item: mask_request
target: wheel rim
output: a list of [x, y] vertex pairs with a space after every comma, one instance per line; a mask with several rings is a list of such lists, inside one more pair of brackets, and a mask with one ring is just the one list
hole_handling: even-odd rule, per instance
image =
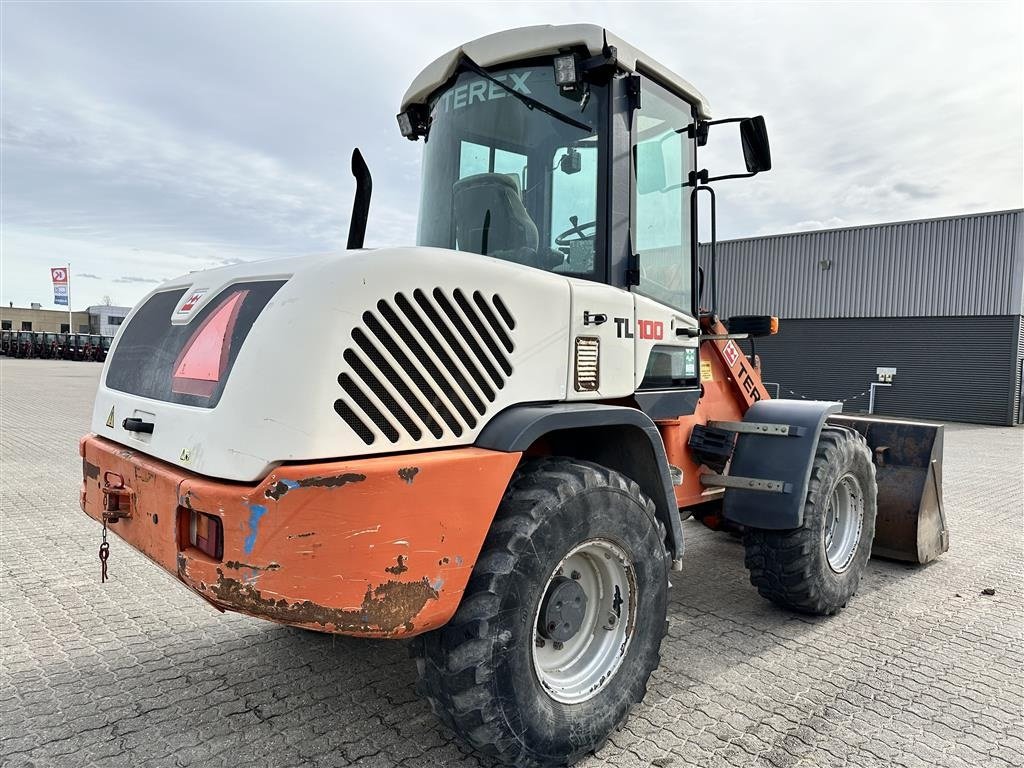
[[825, 513], [824, 542], [827, 561], [834, 572], [841, 573], [847, 570], [851, 565], [858, 548], [862, 533], [864, 510], [864, 500], [859, 483], [853, 475], [848, 474], [841, 477], [833, 488]]
[[[534, 672], [547, 694], [556, 701], [573, 704], [585, 701], [598, 693], [614, 676], [627, 652], [635, 626], [636, 606], [636, 578], [632, 562], [620, 547], [607, 539], [592, 539], [578, 545], [565, 556], [549, 577], [535, 615], [533, 657]], [[542, 611], [549, 593], [565, 576], [574, 579], [586, 594], [586, 606], [578, 629], [572, 637], [560, 643], [544, 637], [541, 625]]]

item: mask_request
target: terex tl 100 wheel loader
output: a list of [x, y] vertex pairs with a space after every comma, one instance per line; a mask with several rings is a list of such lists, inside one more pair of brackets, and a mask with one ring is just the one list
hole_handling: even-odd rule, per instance
[[520, 28], [473, 41], [436, 59], [414, 80], [397, 117], [403, 136], [425, 141], [417, 247], [363, 249], [370, 177], [358, 153], [352, 157], [358, 190], [347, 252], [250, 263], [183, 275], [156, 288], [131, 313], [109, 353], [96, 399], [91, 434], [82, 439], [82, 509], [217, 608], [320, 631], [377, 638], [413, 637], [422, 691], [440, 717], [469, 744], [505, 763], [561, 766], [596, 750], [644, 694], [666, 627], [669, 572], [684, 554], [681, 521], [686, 515], [742, 534], [751, 581], [770, 601], [800, 612], [831, 615], [853, 597], [871, 551], [924, 563], [948, 547], [941, 505], [941, 427], [841, 416], [839, 403], [770, 399], [755, 356], [742, 350], [743, 339], [776, 331], [774, 317], [716, 317], [714, 256], [701, 269], [696, 259], [698, 200], [715, 201], [697, 157], [713, 126], [737, 122], [747, 171], [749, 177], [772, 166], [763, 118], [712, 120], [705, 98], [684, 79], [598, 26]]

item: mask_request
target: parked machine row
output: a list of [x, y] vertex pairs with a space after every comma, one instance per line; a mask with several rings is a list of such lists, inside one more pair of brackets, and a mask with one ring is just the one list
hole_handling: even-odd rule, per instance
[[105, 362], [113, 337], [94, 334], [78, 334], [5, 330], [0, 333], [0, 354], [12, 357], [54, 359], [101, 362]]

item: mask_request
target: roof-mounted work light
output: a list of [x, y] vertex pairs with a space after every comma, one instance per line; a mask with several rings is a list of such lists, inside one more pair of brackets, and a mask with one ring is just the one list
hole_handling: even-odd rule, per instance
[[424, 105], [413, 104], [404, 112], [397, 115], [397, 119], [402, 136], [410, 140], [415, 141], [421, 136], [425, 136], [427, 132], [429, 122], [427, 110]]
[[414, 134], [414, 130], [411, 118], [408, 112], [403, 112], [397, 115], [397, 119], [402, 137], [415, 138]]
[[558, 86], [564, 88], [570, 88], [576, 85], [579, 80], [579, 74], [575, 55], [570, 54], [554, 57], [554, 67], [555, 81]]

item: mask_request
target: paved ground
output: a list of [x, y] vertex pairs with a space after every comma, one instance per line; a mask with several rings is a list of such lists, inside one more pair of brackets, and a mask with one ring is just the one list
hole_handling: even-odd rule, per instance
[[[413, 694], [414, 668], [403, 643], [370, 642], [316, 635], [216, 612], [114, 538], [108, 584], [98, 584], [98, 526], [79, 512], [77, 437], [87, 429], [98, 364], [2, 360], [2, 522], [0, 547], [2, 656], [0, 687], [0, 763], [9, 766], [394, 766], [478, 766]], [[947, 430], [945, 478], [953, 548], [941, 561], [921, 569], [873, 560], [861, 593], [839, 617], [813, 621], [787, 614], [762, 601], [747, 583], [739, 544], [688, 522], [689, 545], [683, 574], [676, 574], [662, 664], [644, 703], [604, 750], [584, 765], [647, 766], [994, 766], [1024, 766], [1024, 624], [1022, 577], [1024, 430], [951, 425]]]

